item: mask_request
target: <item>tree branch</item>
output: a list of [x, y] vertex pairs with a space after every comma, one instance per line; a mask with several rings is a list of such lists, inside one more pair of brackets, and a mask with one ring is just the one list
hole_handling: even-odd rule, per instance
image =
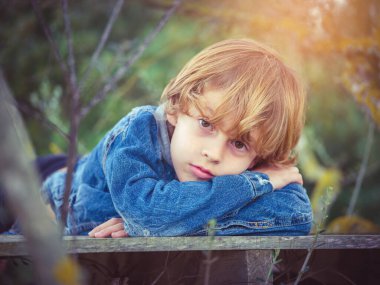
[[100, 54], [104, 47], [108, 39], [111, 32], [113, 26], [118, 17], [122, 7], [124, 3], [124, 0], [117, 0], [113, 8], [112, 12], [105, 28], [102, 35], [97, 47], [93, 55], [92, 55], [90, 63], [88, 67], [87, 67], [83, 77], [79, 85], [81, 90], [84, 85], [87, 80], [87, 79], [93, 68], [95, 66]]
[[369, 125], [366, 143], [362, 162], [360, 168], [359, 173], [356, 180], [355, 187], [350, 200], [349, 206], [345, 214], [349, 216], [353, 215], [354, 209], [358, 199], [361, 188], [362, 183], [365, 176], [368, 164], [369, 157], [373, 142], [374, 136], [375, 127], [375, 123], [371, 120], [370, 116], [368, 116]]
[[77, 155], [77, 137], [79, 126], [80, 118], [78, 113], [80, 96], [77, 80], [76, 72], [75, 67], [75, 61], [73, 49], [73, 42], [72, 38], [70, 16], [69, 18], [67, 0], [61, 0], [62, 5], [65, 31], [67, 41], [68, 53], [69, 80], [69, 84], [70, 108], [70, 121], [69, 144], [68, 154], [67, 169], [65, 184], [65, 190], [63, 199], [62, 216], [62, 221], [63, 225], [66, 225], [67, 216], [69, 209], [68, 210], [69, 203], [69, 199], [73, 177], [73, 173]]
[[87, 105], [86, 107], [83, 107], [80, 113], [80, 117], [83, 118], [91, 109], [105, 98], [108, 93], [114, 89], [121, 78], [123, 78], [132, 65], [139, 59], [147, 47], [162, 29], [179, 6], [184, 0], [175, 0], [172, 6], [163, 16], [157, 25], [145, 38], [142, 43], [125, 64], [118, 69], [114, 75], [108, 81], [104, 86], [93, 98]]
[[20, 103], [18, 102], [17, 106], [21, 113], [21, 114], [28, 115], [33, 117], [40, 122], [45, 125], [50, 129], [54, 130], [55, 131], [60, 135], [68, 142], [69, 142], [69, 135], [64, 131], [57, 125], [43, 115], [43, 111], [41, 111], [41, 109], [36, 107], [32, 107], [27, 104]]
[[31, 0], [32, 5], [36, 16], [45, 34], [46, 38], [47, 38], [53, 52], [55, 58], [58, 63], [66, 81], [67, 82], [69, 81], [68, 70], [68, 69], [63, 59], [55, 40], [54, 39], [51, 31], [49, 27], [45, 21], [40, 8], [39, 1], [37, 0]]

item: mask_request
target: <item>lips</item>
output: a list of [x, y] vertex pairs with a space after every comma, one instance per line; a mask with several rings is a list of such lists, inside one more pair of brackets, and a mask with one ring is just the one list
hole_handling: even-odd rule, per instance
[[214, 175], [208, 170], [200, 166], [190, 164], [190, 169], [193, 175], [199, 179], [204, 180], [208, 180], [214, 177]]

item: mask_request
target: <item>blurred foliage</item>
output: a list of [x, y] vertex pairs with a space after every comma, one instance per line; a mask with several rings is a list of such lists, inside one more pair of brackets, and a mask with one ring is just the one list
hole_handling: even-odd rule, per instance
[[[316, 182], [311, 197], [311, 202], [313, 210], [314, 219], [313, 232], [317, 232], [323, 229], [325, 225], [331, 205], [339, 195], [341, 191], [341, 187], [340, 183], [342, 178], [342, 172], [339, 168], [332, 166], [328, 168], [323, 166], [318, 160], [316, 154], [316, 148], [313, 144], [316, 140], [311, 134], [311, 128], [309, 127], [304, 130], [304, 134], [301, 138], [297, 148], [299, 155], [300, 153], [298, 162], [303, 171], [304, 180]], [[316, 228], [317, 225], [319, 229]]]
[[[79, 138], [79, 152], [84, 153], [90, 150], [114, 123], [136, 105], [157, 104], [164, 86], [194, 54], [211, 43], [230, 37], [250, 37], [269, 44], [279, 51], [290, 65], [296, 69], [307, 84], [308, 98], [307, 121], [300, 148], [300, 166], [304, 172], [305, 184], [312, 198], [315, 216], [320, 214], [318, 202], [327, 186], [333, 188], [332, 203], [329, 207], [329, 219], [344, 215], [353, 189], [362, 158], [368, 126], [367, 115], [379, 126], [380, 94], [379, 62], [380, 22], [380, 2], [375, 0], [291, 0], [283, 1], [271, 0], [263, 1], [195, 0], [185, 2], [114, 91], [88, 114], [81, 123]], [[66, 133], [68, 129], [68, 107], [67, 90], [60, 70], [29, 1], [0, 1], [0, 62], [22, 112], [37, 153], [41, 154], [66, 151], [67, 140], [55, 130], [48, 127], [47, 121], [53, 123]], [[81, 83], [81, 98], [83, 106], [102, 87], [113, 72], [128, 59], [147, 33], [152, 30], [172, 2], [168, 0], [125, 1], [125, 2], [107, 43], [88, 79]], [[115, 1], [70, 1], [69, 6], [73, 32], [76, 63], [79, 79], [82, 79], [105, 26]], [[379, 175], [380, 136], [377, 130], [361, 193], [355, 213], [379, 225], [380, 181]], [[63, 56], [67, 55], [61, 8], [58, 2], [40, 0], [41, 9]]]
[[[357, 46], [348, 48], [347, 55], [350, 59], [347, 63], [342, 78], [343, 85], [354, 97], [358, 102], [366, 107], [372, 118], [379, 127], [380, 125], [380, 82], [379, 78], [380, 70], [380, 48], [376, 45], [372, 45], [368, 47]], [[380, 43], [380, 31], [376, 31], [379, 35], [376, 35], [376, 43]]]
[[380, 227], [372, 222], [363, 218], [356, 216], [342, 216], [338, 217], [331, 221], [327, 228], [327, 233], [332, 234], [380, 234]]

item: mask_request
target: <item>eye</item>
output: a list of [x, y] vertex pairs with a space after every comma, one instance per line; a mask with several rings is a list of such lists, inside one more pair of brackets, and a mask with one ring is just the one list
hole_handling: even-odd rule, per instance
[[212, 130], [214, 129], [212, 125], [212, 124], [207, 121], [203, 119], [200, 119], [198, 120], [201, 127], [205, 129]]
[[232, 140], [232, 144], [234, 148], [240, 151], [244, 151], [249, 149], [248, 148], [245, 143], [241, 142], [243, 141], [234, 140], [233, 142]]

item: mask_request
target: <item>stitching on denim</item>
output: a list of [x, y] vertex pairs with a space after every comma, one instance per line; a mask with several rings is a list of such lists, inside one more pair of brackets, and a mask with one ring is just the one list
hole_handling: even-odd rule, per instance
[[280, 218], [276, 218], [275, 221], [273, 228], [274, 227], [295, 226], [305, 224], [312, 222], [312, 214], [310, 213], [300, 213], [302, 214], [297, 214], [297, 216], [292, 216], [292, 217], [288, 219]]
[[[240, 228], [245, 229], [249, 231], [254, 230], [254, 232], [259, 232], [261, 231], [266, 232], [277, 229], [289, 227], [296, 227], [308, 225], [312, 222], [312, 213], [303, 213], [294, 217], [290, 219], [275, 219], [271, 221], [253, 221], [249, 222], [241, 221], [232, 221], [228, 223], [224, 224], [219, 224], [214, 228], [222, 234], [232, 230]], [[207, 229], [197, 230], [192, 232], [187, 235], [194, 236], [203, 235], [207, 235]]]
[[[225, 224], [221, 223], [216, 225], [215, 230], [220, 231], [224, 231], [236, 229], [240, 228], [250, 230], [269, 230], [276, 229], [284, 227], [293, 227], [300, 226], [308, 224], [312, 221], [312, 213], [303, 213], [289, 219], [280, 219], [276, 218], [270, 221], [248, 221], [250, 222], [242, 221], [231, 221]], [[206, 229], [201, 230], [194, 231], [188, 235], [195, 235], [208, 234]]]
[[252, 182], [250, 178], [247, 174], [243, 173], [241, 175], [247, 180], [252, 187], [254, 197], [252, 198], [256, 198], [257, 196], [257, 190], [255, 185], [253, 181]]
[[272, 221], [242, 221], [237, 220], [226, 223], [218, 224], [217, 224], [215, 228], [217, 230], [219, 230], [231, 228], [235, 228], [242, 227], [240, 228], [260, 229], [266, 229], [270, 227], [273, 227], [274, 225]]

